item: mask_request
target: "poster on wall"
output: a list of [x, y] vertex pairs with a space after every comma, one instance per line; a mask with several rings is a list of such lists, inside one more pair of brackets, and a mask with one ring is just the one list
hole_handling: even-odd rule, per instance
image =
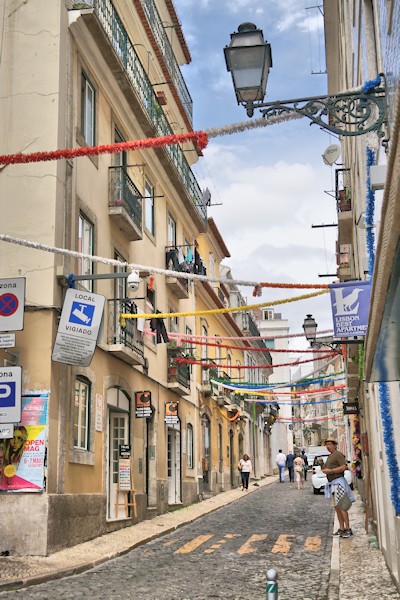
[[166, 402], [165, 405], [165, 411], [164, 422], [171, 425], [172, 424], [174, 425], [179, 423], [178, 408], [178, 402]]
[[40, 492], [44, 490], [44, 472], [47, 429], [48, 395], [44, 394], [22, 396], [22, 412], [21, 421], [14, 426], [13, 438], [0, 441], [0, 492]]

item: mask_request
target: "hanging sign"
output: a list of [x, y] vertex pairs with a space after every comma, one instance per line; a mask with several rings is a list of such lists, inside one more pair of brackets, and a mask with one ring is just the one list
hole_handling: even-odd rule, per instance
[[355, 402], [345, 402], [347, 403], [343, 403], [343, 410], [345, 415], [354, 414], [359, 414], [359, 404]]
[[89, 366], [94, 354], [101, 324], [105, 300], [104, 296], [74, 289], [67, 289], [58, 330], [52, 356], [53, 361], [78, 366]]
[[369, 281], [359, 281], [334, 284], [329, 285], [330, 291], [334, 331], [334, 337], [340, 338], [359, 337], [365, 336], [367, 328], [369, 310], [371, 286]]
[[131, 456], [131, 445], [129, 444], [122, 444], [124, 445], [119, 445], [119, 458], [130, 458]]
[[178, 409], [178, 402], [166, 402], [165, 405], [165, 415], [164, 420], [166, 424], [178, 424], [179, 422]]
[[16, 278], [12, 279], [0, 279], [0, 332], [9, 331], [17, 331], [23, 329], [25, 294], [25, 278]]
[[135, 392], [135, 402], [136, 418], [149, 418], [152, 416], [151, 399], [151, 391], [141, 391]]

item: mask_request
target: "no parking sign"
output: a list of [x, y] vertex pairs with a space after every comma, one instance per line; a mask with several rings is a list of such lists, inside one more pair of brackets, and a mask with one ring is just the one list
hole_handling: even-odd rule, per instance
[[16, 278], [12, 279], [0, 279], [0, 332], [11, 331], [18, 331], [23, 329], [25, 294], [25, 278]]

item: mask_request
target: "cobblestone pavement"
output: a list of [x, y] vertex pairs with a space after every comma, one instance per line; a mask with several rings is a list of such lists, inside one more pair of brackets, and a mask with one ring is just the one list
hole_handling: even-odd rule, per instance
[[51, 582], [17, 592], [3, 593], [0, 598], [44, 599], [56, 597], [60, 599], [80, 598], [154, 600], [200, 600], [212, 598], [246, 599], [265, 598], [266, 570], [273, 567], [279, 572], [279, 600], [307, 599], [327, 599], [330, 568], [332, 537], [332, 509], [322, 496], [314, 497], [310, 487], [299, 492], [293, 484], [276, 484], [259, 488], [253, 493], [241, 492], [242, 498], [170, 534], [133, 550], [127, 554], [80, 575]]
[[[202, 502], [113, 533], [45, 557], [10, 557], [1, 559], [0, 590], [5, 584], [17, 588], [27, 584], [23, 589], [0, 593], [0, 599], [76, 599], [80, 598], [154, 600], [201, 600], [216, 598], [235, 600], [265, 599], [266, 569], [275, 568], [279, 574], [279, 600], [356, 600], [400, 598], [397, 589], [392, 581], [380, 549], [370, 549], [364, 527], [364, 514], [359, 499], [351, 509], [351, 524], [355, 535], [349, 539], [332, 538], [333, 511], [322, 496], [313, 496], [310, 481], [306, 490], [297, 492], [294, 484], [279, 485], [272, 477], [259, 482], [260, 487], [250, 486], [250, 491], [230, 490]], [[48, 581], [40, 585], [30, 584]]]

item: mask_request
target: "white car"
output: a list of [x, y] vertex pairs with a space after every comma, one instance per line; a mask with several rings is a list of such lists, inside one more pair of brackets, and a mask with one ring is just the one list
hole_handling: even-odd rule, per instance
[[[326, 475], [322, 472], [320, 464], [317, 463], [318, 460], [323, 459], [324, 465], [329, 455], [323, 455], [315, 458], [314, 464], [312, 468], [312, 479], [313, 493], [318, 494], [322, 491], [324, 491], [325, 486], [327, 483], [327, 479]], [[351, 488], [353, 489], [352, 478], [352, 474], [347, 468], [344, 473], [344, 477]]]

